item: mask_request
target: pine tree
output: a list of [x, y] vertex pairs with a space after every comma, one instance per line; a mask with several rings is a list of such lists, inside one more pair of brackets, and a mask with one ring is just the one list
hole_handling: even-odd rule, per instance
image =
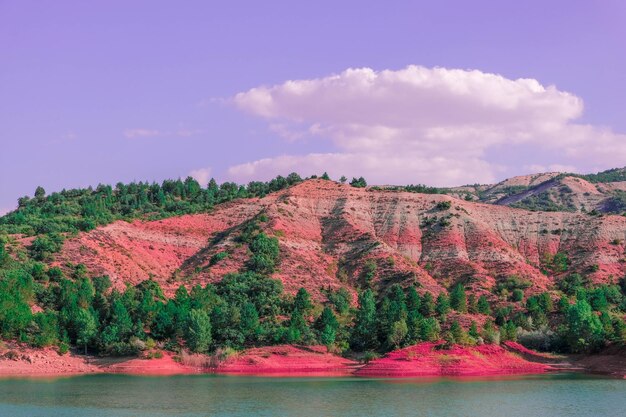
[[452, 308], [458, 312], [463, 313], [467, 313], [467, 300], [465, 290], [461, 284], [457, 284], [453, 289], [450, 294], [450, 304]]
[[353, 349], [357, 351], [373, 350], [378, 347], [376, 312], [376, 307], [373, 293], [369, 288], [359, 295], [359, 306], [356, 313], [355, 320], [355, 324], [352, 332], [350, 344]]
[[489, 317], [492, 313], [490, 305], [485, 295], [481, 295], [478, 300], [477, 305], [477, 311], [481, 314], [488, 315]]
[[433, 296], [430, 292], [426, 292], [423, 297], [420, 309], [421, 314], [425, 317], [430, 317], [434, 315], [436, 311], [436, 306], [434, 301]]
[[212, 342], [212, 326], [208, 314], [204, 311], [195, 309], [190, 311], [186, 336], [186, 341], [187, 345], [192, 352], [201, 353], [207, 352]]
[[441, 292], [437, 297], [436, 310], [437, 313], [444, 321], [446, 316], [449, 313], [450, 309], [450, 304], [448, 296], [445, 293]]

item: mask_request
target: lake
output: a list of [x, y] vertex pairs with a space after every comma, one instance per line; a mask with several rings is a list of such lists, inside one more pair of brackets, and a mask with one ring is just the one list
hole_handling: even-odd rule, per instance
[[117, 375], [95, 375], [50, 379], [0, 379], [0, 417], [72, 416], [100, 417], [119, 416], [207, 416], [212, 415], [235, 416], [390, 416], [394, 415], [435, 416], [527, 417], [532, 416], [624, 416], [626, 408], [626, 381], [582, 375], [558, 375], [489, 379], [434, 379], [406, 380], [342, 378], [267, 378], [212, 376], [207, 375], [163, 377], [144, 377]]

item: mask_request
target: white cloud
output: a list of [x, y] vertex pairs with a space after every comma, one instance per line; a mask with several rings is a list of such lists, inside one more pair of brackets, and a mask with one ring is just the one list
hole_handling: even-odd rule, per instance
[[3, 207], [5, 208], [0, 208], [0, 217], [3, 216], [8, 213], [14, 210], [15, 210], [16, 207]]
[[201, 186], [206, 187], [211, 177], [212, 169], [208, 167], [206, 168], [202, 168], [190, 171], [188, 175], [195, 179], [199, 182]]
[[124, 136], [131, 139], [136, 138], [154, 137], [163, 135], [161, 131], [154, 129], [136, 128], [131, 129], [124, 129]]
[[197, 129], [192, 129], [180, 128], [175, 131], [163, 131], [155, 129], [139, 128], [133, 128], [131, 129], [125, 129], [123, 133], [125, 137], [130, 139], [139, 138], [159, 137], [164, 136], [188, 137], [193, 136], [200, 134], [205, 131]]
[[577, 173], [578, 171], [576, 167], [572, 165], [550, 164], [551, 165], [532, 164], [530, 165], [524, 165], [524, 169], [529, 173], [548, 172], [558, 172]]
[[498, 148], [533, 149], [523, 161], [518, 161], [516, 167], [539, 165], [577, 171], [593, 166], [611, 167], [623, 164], [626, 159], [626, 135], [614, 133], [609, 129], [574, 123], [583, 113], [583, 101], [579, 97], [551, 86], [544, 86], [534, 79], [511, 79], [480, 71], [410, 66], [398, 71], [386, 70], [378, 72], [368, 68], [349, 69], [339, 74], [317, 79], [290, 81], [274, 86], [262, 86], [238, 94], [231, 100], [238, 108], [268, 120], [270, 129], [291, 142], [305, 136], [330, 139], [337, 150], [330, 153], [279, 156], [230, 167], [228, 172], [231, 178], [242, 181], [293, 171], [306, 175], [326, 171], [335, 175], [363, 175], [375, 183], [424, 183], [442, 185], [493, 181], [497, 174], [513, 167], [503, 167], [498, 160]]

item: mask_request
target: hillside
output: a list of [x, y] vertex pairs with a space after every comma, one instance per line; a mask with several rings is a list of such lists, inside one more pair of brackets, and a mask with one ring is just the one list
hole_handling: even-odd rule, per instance
[[626, 168], [605, 171], [597, 174], [579, 175], [554, 172], [513, 177], [494, 185], [480, 185], [450, 188], [449, 193], [459, 197], [488, 203], [541, 211], [559, 211], [622, 214], [626, 211]]
[[[351, 290], [368, 286], [365, 268], [369, 268], [373, 287], [383, 289], [393, 283], [414, 284], [435, 294], [459, 281], [476, 293], [486, 293], [513, 275], [530, 283], [530, 293], [550, 290], [563, 275], [575, 272], [588, 275], [594, 283], [612, 283], [625, 274], [626, 218], [619, 216], [597, 217], [579, 213], [553, 212], [534, 212], [495, 205], [474, 203], [444, 195], [432, 195], [358, 188], [323, 180], [310, 180], [261, 198], [243, 199], [224, 204], [207, 214], [197, 214], [152, 221], [115, 222], [67, 240], [55, 260], [60, 266], [68, 262], [85, 264], [94, 275], [107, 274], [120, 289], [125, 282], [136, 283], [153, 276], [170, 293], [182, 283], [191, 285], [219, 280], [225, 273], [239, 271], [250, 256], [247, 248], [239, 243], [238, 238], [248, 223], [256, 218], [262, 230], [279, 239], [281, 260], [274, 277], [280, 279], [288, 292], [293, 293], [303, 286], [318, 299], [323, 298], [320, 288], [346, 287]], [[565, 270], [555, 270], [551, 262], [556, 253], [568, 254], [569, 264]], [[223, 252], [229, 255], [212, 266], [211, 257]]]

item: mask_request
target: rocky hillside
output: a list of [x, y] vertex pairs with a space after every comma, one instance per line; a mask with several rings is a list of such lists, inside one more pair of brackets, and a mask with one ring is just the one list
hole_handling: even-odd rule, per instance
[[549, 211], [559, 211], [622, 214], [626, 212], [626, 168], [621, 168], [588, 175], [579, 175], [554, 172], [520, 176], [507, 179], [495, 185], [477, 185], [458, 187], [448, 190], [449, 194], [465, 199], [532, 210]]
[[[540, 177], [520, 179], [492, 187], [494, 204], [485, 204], [441, 194], [426, 194], [358, 188], [325, 180], [310, 180], [261, 198], [242, 199], [219, 205], [212, 213], [181, 216], [155, 221], [116, 222], [67, 240], [56, 258], [58, 264], [83, 263], [95, 274], [108, 274], [119, 288], [126, 282], [136, 283], [151, 276], [170, 292], [182, 283], [191, 284], [219, 280], [225, 273], [239, 270], [250, 257], [249, 248], [238, 239], [251, 222], [279, 240], [280, 263], [274, 277], [282, 280], [287, 291], [293, 293], [300, 287], [306, 287], [316, 299], [323, 298], [323, 288], [345, 287], [351, 290], [368, 285], [382, 290], [392, 283], [417, 284], [420, 289], [437, 293], [457, 282], [463, 282], [476, 293], [484, 293], [513, 276], [529, 285], [529, 294], [553, 288], [555, 281], [574, 271], [587, 275], [595, 282], [614, 282], [626, 272], [625, 244], [626, 236], [626, 217], [613, 215], [596, 216], [571, 212], [540, 212], [507, 207], [497, 202], [512, 195], [499, 196], [495, 187], [526, 187], [526, 192], [551, 181], [559, 182], [541, 192], [558, 192], [566, 185], [572, 189], [571, 195], [582, 195], [588, 210], [595, 195], [606, 195], [607, 185], [572, 177], [544, 174]], [[530, 197], [507, 203], [517, 204]], [[620, 183], [611, 183], [615, 191]]]

